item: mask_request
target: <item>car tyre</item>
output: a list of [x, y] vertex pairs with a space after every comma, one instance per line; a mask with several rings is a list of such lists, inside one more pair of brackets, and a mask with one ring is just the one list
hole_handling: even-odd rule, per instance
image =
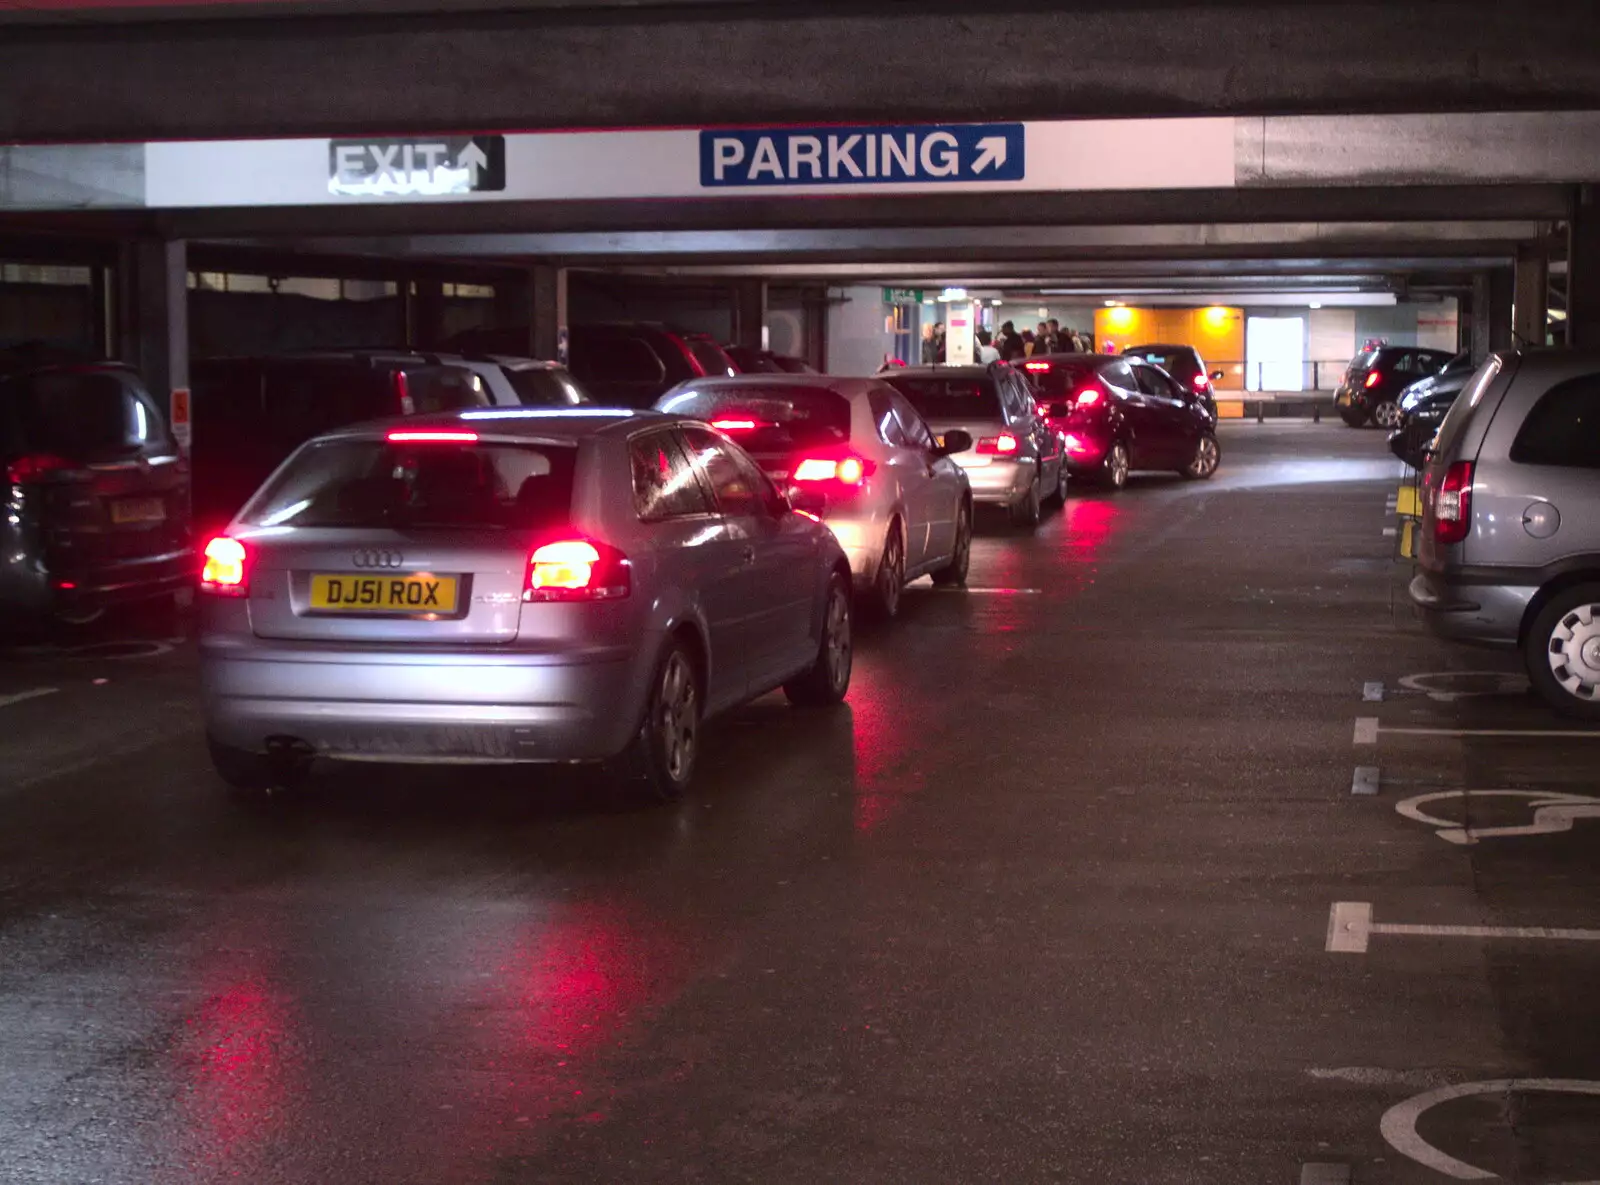
[[1197, 443], [1195, 455], [1185, 467], [1179, 470], [1180, 475], [1191, 480], [1208, 480], [1216, 471], [1220, 463], [1221, 453], [1219, 443], [1214, 433], [1208, 431], [1202, 433]]
[[681, 798], [691, 782], [699, 747], [702, 705], [699, 673], [686, 645], [674, 638], [666, 647], [653, 673], [650, 691], [638, 731], [612, 768], [622, 779], [636, 783], [653, 799], [666, 802]]
[[898, 615], [905, 578], [905, 554], [900, 527], [898, 521], [892, 523], [885, 540], [883, 552], [869, 592], [868, 606], [873, 617], [880, 621], [890, 621]]
[[1058, 471], [1055, 490], [1052, 499], [1056, 506], [1062, 508], [1066, 506], [1069, 494], [1069, 475], [1064, 452], [1058, 467]]
[[1037, 473], [1026, 496], [1011, 506], [1011, 520], [1014, 525], [1025, 528], [1033, 528], [1039, 524], [1042, 514], [1042, 499], [1038, 477]]
[[1590, 583], [1572, 587], [1556, 595], [1542, 608], [1529, 627], [1523, 646], [1525, 664], [1533, 688], [1546, 703], [1563, 715], [1588, 720], [1600, 720], [1600, 584]]
[[853, 648], [850, 589], [845, 577], [836, 572], [830, 579], [825, 600], [822, 635], [815, 663], [806, 672], [784, 684], [784, 693], [791, 703], [803, 707], [824, 707], [842, 702], [848, 690], [853, 663]]
[[1361, 428], [1366, 423], [1367, 418], [1364, 412], [1358, 409], [1345, 408], [1340, 410], [1340, 416], [1345, 425], [1350, 428]]
[[1125, 443], [1118, 441], [1108, 451], [1101, 467], [1101, 482], [1113, 491], [1119, 491], [1126, 486], [1130, 468], [1129, 454]]
[[933, 584], [940, 586], [959, 586], [965, 583], [969, 571], [973, 528], [972, 507], [963, 500], [958, 512], [954, 553], [948, 565], [932, 573]]

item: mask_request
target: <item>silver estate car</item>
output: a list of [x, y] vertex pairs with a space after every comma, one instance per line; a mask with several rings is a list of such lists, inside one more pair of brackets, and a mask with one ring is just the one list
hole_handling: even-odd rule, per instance
[[745, 446], [772, 479], [823, 518], [847, 554], [857, 588], [876, 617], [891, 618], [898, 612], [903, 584], [926, 573], [938, 584], [958, 585], [966, 581], [972, 536], [972, 492], [963, 470], [949, 457], [972, 443], [965, 433], [950, 434], [942, 446], [912, 405], [892, 387], [872, 378], [762, 374], [693, 380], [680, 385], [657, 402], [662, 411], [704, 419]]
[[967, 437], [966, 448], [951, 450], [954, 459], [966, 472], [976, 501], [1005, 506], [1016, 524], [1032, 527], [1040, 522], [1042, 502], [1065, 503], [1069, 477], [1064, 439], [1040, 413], [1026, 380], [1007, 363], [997, 362], [982, 366], [937, 366], [900, 369], [884, 376], [923, 416], [937, 436], [948, 443], [954, 430]]
[[1432, 632], [1464, 642], [1520, 648], [1533, 687], [1552, 707], [1571, 715], [1600, 720], [1600, 349], [1494, 353], [1479, 367], [1446, 414], [1426, 460], [1418, 571], [1410, 587], [1411, 597]]
[[215, 769], [235, 789], [259, 794], [302, 777], [312, 758], [431, 763], [606, 762], [665, 798], [680, 794], [692, 777], [702, 719], [781, 686], [797, 705], [825, 705], [844, 698], [852, 665], [849, 566], [831, 531], [792, 507], [743, 450], [703, 424], [648, 412], [531, 408], [471, 410], [351, 427], [302, 445], [205, 549], [200, 628], [205, 726]]

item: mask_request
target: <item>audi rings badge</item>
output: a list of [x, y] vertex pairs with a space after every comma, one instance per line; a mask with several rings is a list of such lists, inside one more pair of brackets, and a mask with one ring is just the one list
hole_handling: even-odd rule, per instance
[[370, 548], [359, 550], [352, 554], [352, 565], [359, 569], [397, 569], [404, 563], [403, 554], [395, 550]]

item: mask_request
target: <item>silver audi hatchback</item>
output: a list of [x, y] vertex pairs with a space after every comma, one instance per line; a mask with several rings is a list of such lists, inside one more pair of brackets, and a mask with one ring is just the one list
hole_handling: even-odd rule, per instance
[[703, 719], [781, 686], [796, 705], [827, 705], [844, 698], [852, 669], [850, 566], [830, 530], [786, 500], [738, 445], [701, 423], [644, 411], [527, 408], [469, 410], [349, 428], [306, 443], [283, 465], [206, 548], [200, 606], [205, 725], [213, 763], [225, 783], [246, 794], [270, 793], [303, 777], [312, 759], [429, 763], [603, 762], [665, 798], [681, 793], [692, 777]]

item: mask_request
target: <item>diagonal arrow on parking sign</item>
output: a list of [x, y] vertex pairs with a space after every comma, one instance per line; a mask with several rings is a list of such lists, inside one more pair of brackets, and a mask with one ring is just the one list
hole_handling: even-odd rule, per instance
[[1007, 142], [1004, 136], [987, 136], [977, 142], [979, 153], [972, 165], [972, 173], [976, 175], [993, 165], [997, 171], [1006, 165], [1008, 153]]

